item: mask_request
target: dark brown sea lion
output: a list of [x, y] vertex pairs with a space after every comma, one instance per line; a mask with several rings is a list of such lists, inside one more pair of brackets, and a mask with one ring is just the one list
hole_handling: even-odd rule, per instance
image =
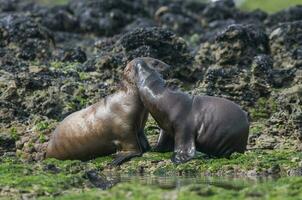
[[247, 114], [236, 104], [226, 99], [208, 96], [191, 96], [180, 91], [174, 91], [166, 87], [165, 83], [160, 74], [153, 69], [152, 64], [152, 58], [137, 58], [130, 62], [124, 71], [124, 75], [128, 81], [137, 86], [141, 100], [150, 113], [156, 121], [162, 130], [157, 143], [156, 150], [161, 152], [168, 151], [174, 151], [172, 158], [173, 163], [183, 163], [193, 158], [197, 150], [215, 156], [228, 156], [235, 152], [244, 152], [246, 148], [249, 131], [249, 124]]
[[140, 156], [144, 152], [148, 150], [149, 145], [143, 131], [148, 114], [139, 97], [136, 88], [126, 82], [125, 81], [123, 88], [119, 91], [111, 95], [106, 97], [99, 102], [86, 108], [76, 112], [66, 117], [58, 126], [53, 133], [52, 137], [47, 148], [46, 156], [63, 160], [68, 159], [88, 160], [100, 156], [110, 155], [117, 152], [117, 157], [112, 163], [112, 165], [118, 165], [126, 161], [135, 156]]

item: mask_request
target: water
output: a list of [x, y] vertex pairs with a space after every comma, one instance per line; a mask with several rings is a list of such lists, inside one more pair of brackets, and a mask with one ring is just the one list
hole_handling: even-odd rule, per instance
[[155, 186], [162, 189], [174, 190], [178, 190], [183, 187], [191, 185], [201, 185], [204, 187], [209, 187], [213, 186], [217, 188], [221, 188], [225, 190], [239, 191], [250, 186], [258, 183], [277, 180], [278, 177], [234, 177], [213, 176], [193, 175], [188, 175], [176, 176], [178, 175], [169, 176], [141, 175], [135, 175], [121, 174], [114, 172], [104, 172], [101, 176], [93, 171], [90, 171], [87, 176], [91, 183], [96, 187], [103, 189], [108, 189], [120, 183], [137, 183], [144, 186]]
[[139, 183], [143, 185], [150, 185], [157, 186], [163, 189], [175, 189], [177, 190], [183, 187], [190, 185], [195, 185], [197, 184], [207, 186], [213, 186], [218, 187], [229, 190], [233, 190], [237, 191], [242, 189], [257, 181], [251, 179], [243, 178], [218, 177], [208, 176], [153, 176], [120, 176], [120, 182], [134, 182]]

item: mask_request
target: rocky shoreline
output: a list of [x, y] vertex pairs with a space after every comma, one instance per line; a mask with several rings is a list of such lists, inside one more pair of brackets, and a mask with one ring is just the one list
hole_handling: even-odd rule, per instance
[[[208, 4], [195, 1], [149, 0], [117, 0], [113, 1], [97, 0], [88, 1], [74, 0], [65, 5], [45, 6], [28, 1], [14, 0], [0, 0], [0, 160], [4, 163], [26, 163], [37, 167], [44, 162], [44, 151], [51, 132], [59, 121], [69, 114], [96, 102], [101, 98], [118, 90], [122, 70], [131, 59], [141, 56], [150, 56], [161, 60], [172, 66], [172, 71], [164, 77], [170, 85], [192, 94], [219, 96], [232, 100], [241, 105], [249, 114], [252, 123], [247, 153], [243, 155], [235, 155], [229, 160], [219, 160], [203, 157], [175, 168], [169, 161], [169, 156], [151, 152], [126, 164], [115, 170], [125, 173], [129, 172], [153, 174], [162, 168], [166, 172], [194, 171], [195, 173], [230, 174], [238, 173], [244, 176], [273, 175], [301, 175], [302, 171], [302, 97], [302, 6], [296, 6], [270, 15], [260, 10], [246, 12], [239, 10], [231, 0], [220, 1]], [[159, 132], [157, 126], [150, 117], [145, 130], [151, 145]], [[101, 172], [110, 157], [78, 165], [91, 166]], [[52, 160], [54, 166], [63, 165]], [[9, 184], [0, 180], [0, 185]], [[259, 163], [254, 164], [255, 158]]]

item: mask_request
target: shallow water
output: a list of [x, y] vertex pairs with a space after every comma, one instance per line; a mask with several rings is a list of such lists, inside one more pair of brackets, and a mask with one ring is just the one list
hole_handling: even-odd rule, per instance
[[89, 199], [93, 197], [97, 198], [104, 195], [110, 199], [118, 199], [128, 197], [131, 199], [209, 199], [274, 199], [300, 199], [301, 195], [301, 177], [219, 177], [194, 175], [186, 176], [147, 176], [143, 175], [139, 176], [127, 175], [124, 174], [120, 175], [114, 174], [105, 174], [104, 177], [109, 185], [104, 191], [100, 190], [93, 190], [94, 192], [75, 193], [73, 197], [80, 197], [83, 199]]
[[267, 176], [249, 177], [215, 176], [188, 175], [184, 175], [180, 176], [176, 175], [172, 176], [165, 176], [143, 175], [132, 175], [111, 173], [105, 172], [102, 177], [98, 175], [99, 181], [104, 181], [103, 183], [105, 187], [101, 189], [107, 189], [112, 187], [119, 183], [138, 183], [145, 186], [156, 186], [161, 189], [178, 190], [185, 186], [194, 185], [199, 184], [197, 185], [202, 185], [206, 187], [214, 186], [226, 190], [239, 191], [254, 184], [263, 183], [270, 181], [276, 181], [281, 177]]
[[200, 184], [208, 186], [214, 186], [219, 187], [230, 190], [240, 190], [249, 185], [256, 182], [255, 180], [243, 178], [218, 177], [204, 176], [205, 177], [181, 176], [120, 176], [120, 182], [133, 182], [131, 181], [137, 182], [144, 185], [155, 185], [163, 189], [179, 189], [182, 187], [187, 186], [193, 184]]

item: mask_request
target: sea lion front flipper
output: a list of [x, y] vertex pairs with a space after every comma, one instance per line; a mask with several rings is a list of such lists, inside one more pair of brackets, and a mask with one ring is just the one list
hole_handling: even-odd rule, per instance
[[157, 143], [153, 150], [157, 152], [166, 152], [173, 151], [174, 145], [174, 139], [162, 129], [160, 130], [160, 134], [158, 138]]
[[[194, 136], [191, 133], [190, 128], [179, 128], [181, 129], [176, 129], [175, 136], [175, 143], [174, 152], [171, 159], [173, 163], [180, 164], [180, 163], [184, 163], [190, 160], [194, 157], [196, 153], [195, 140]], [[188, 132], [189, 132], [189, 134], [185, 134]]]
[[150, 146], [145, 134], [143, 129], [140, 129], [138, 133], [138, 138], [140, 147], [142, 151], [142, 153], [144, 153], [148, 151], [149, 149], [150, 151]]
[[116, 166], [120, 165], [134, 157], [138, 157], [142, 155], [142, 153], [138, 152], [128, 152], [126, 153], [122, 152], [117, 154], [115, 159], [109, 164], [112, 166]]

